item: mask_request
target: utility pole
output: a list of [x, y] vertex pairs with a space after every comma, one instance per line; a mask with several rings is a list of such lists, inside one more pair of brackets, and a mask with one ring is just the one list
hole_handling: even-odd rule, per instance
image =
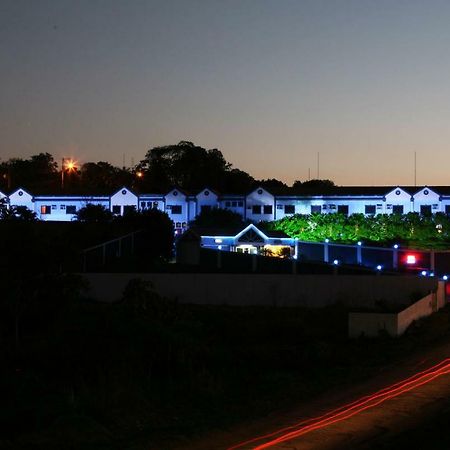
[[320, 154], [318, 151], [317, 156], [317, 179], [320, 179]]
[[414, 155], [414, 185], [416, 188], [417, 184], [417, 153], [415, 150]]
[[65, 189], [64, 188], [64, 169], [65, 159], [63, 156], [62, 160], [61, 169], [61, 190]]

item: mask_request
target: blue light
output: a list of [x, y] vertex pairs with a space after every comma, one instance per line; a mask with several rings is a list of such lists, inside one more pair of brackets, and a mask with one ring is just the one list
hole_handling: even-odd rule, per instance
[[359, 240], [357, 243], [358, 246], [361, 246], [362, 244], [361, 240], [360, 242]]
[[448, 279], [448, 276], [446, 275], [445, 275], [441, 278], [445, 281], [449, 280]]
[[421, 273], [422, 276], [426, 276], [427, 275], [427, 271], [423, 270]]
[[381, 265], [377, 265], [376, 268], [379, 272], [380, 271], [382, 270], [382, 266]]
[[339, 263], [339, 262], [336, 258], [333, 262], [334, 265], [338, 265]]
[[434, 277], [435, 273], [434, 275], [434, 272], [430, 272], [429, 276], [432, 277]]
[[325, 240], [325, 243], [329, 243], [329, 239], [327, 237]]
[[398, 249], [399, 247], [399, 245], [398, 244], [394, 244], [393, 248], [394, 246], [394, 249]]

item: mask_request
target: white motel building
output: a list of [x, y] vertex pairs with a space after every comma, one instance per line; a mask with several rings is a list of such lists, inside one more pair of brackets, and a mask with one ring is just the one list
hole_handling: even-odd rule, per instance
[[116, 215], [122, 215], [129, 209], [143, 210], [153, 208], [166, 212], [173, 222], [178, 233], [186, 229], [189, 223], [203, 210], [217, 207], [231, 210], [241, 215], [243, 219], [255, 222], [276, 220], [295, 214], [307, 214], [320, 213], [324, 214], [341, 213], [347, 215], [361, 213], [366, 215], [387, 214], [405, 214], [413, 211], [423, 215], [435, 214], [439, 212], [450, 214], [450, 186], [418, 187], [358, 187], [335, 187], [331, 193], [324, 195], [274, 195], [263, 188], [257, 188], [246, 195], [235, 195], [219, 194], [210, 189], [206, 188], [194, 194], [188, 194], [175, 187], [166, 194], [137, 194], [124, 187], [109, 196], [68, 196], [34, 195], [24, 189], [18, 189], [8, 195], [0, 192], [0, 199], [4, 199], [9, 206], [24, 206], [34, 212], [41, 221], [72, 221], [77, 211], [89, 204], [102, 205]]

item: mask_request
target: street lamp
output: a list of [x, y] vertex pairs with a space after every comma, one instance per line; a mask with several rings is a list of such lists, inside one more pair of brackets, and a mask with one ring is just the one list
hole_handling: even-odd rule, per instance
[[75, 161], [71, 159], [67, 159], [63, 157], [62, 159], [61, 172], [61, 188], [63, 191], [64, 187], [64, 177], [65, 171], [70, 172], [76, 170], [76, 163]]

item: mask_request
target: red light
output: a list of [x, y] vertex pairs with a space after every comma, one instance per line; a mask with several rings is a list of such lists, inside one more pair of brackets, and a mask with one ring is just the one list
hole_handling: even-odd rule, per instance
[[416, 264], [417, 260], [416, 255], [412, 254], [408, 254], [407, 256], [406, 254], [406, 264], [411, 265], [412, 265]]
[[438, 364], [399, 382], [385, 388], [371, 395], [366, 396], [316, 418], [309, 419], [262, 436], [238, 444], [228, 448], [228, 450], [236, 449], [265, 440], [267, 442], [254, 446], [252, 450], [260, 450], [267, 449], [299, 437], [310, 432], [350, 418], [364, 411], [375, 407], [384, 402], [431, 382], [442, 375], [450, 374], [450, 359], [446, 358]]

